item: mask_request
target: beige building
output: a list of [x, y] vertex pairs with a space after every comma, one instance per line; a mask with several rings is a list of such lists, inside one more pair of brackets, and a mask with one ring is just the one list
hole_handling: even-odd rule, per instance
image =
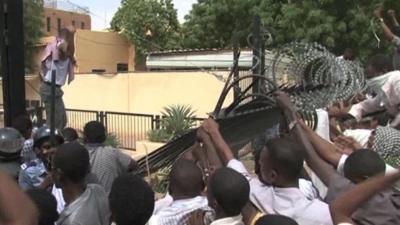
[[[72, 83], [63, 87], [64, 94], [63, 98], [67, 108], [102, 111], [109, 111], [150, 114], [159, 114], [163, 107], [170, 105], [177, 104], [190, 105], [196, 112], [196, 117], [206, 118], [208, 113], [212, 111], [224, 86], [224, 82], [218, 79], [213, 75], [203, 72], [182, 72], [172, 71], [170, 72], [140, 72], [117, 74], [106, 74], [102, 75], [92, 74], [78, 74]], [[38, 93], [40, 81], [38, 76], [26, 76], [26, 100], [40, 100]], [[227, 97], [226, 101], [224, 105], [231, 103], [233, 99], [233, 93], [230, 93]], [[228, 71], [223, 73], [227, 75]]]
[[91, 18], [89, 14], [89, 10], [86, 8], [74, 5], [71, 3], [63, 1], [45, 1], [44, 4], [43, 29], [42, 29], [45, 36], [53, 36], [57, 34], [59, 30], [63, 28], [68, 26], [72, 26], [78, 29], [87, 30], [91, 30]]
[[[135, 69], [135, 47], [127, 41], [127, 40], [117, 33], [104, 31], [99, 31], [81, 30], [77, 29], [75, 36], [75, 55], [77, 62], [76, 73], [112, 73], [134, 71]], [[35, 73], [39, 72], [41, 57], [43, 51], [48, 43], [54, 40], [54, 36], [42, 38], [39, 43], [35, 46], [35, 52], [34, 56], [36, 64]]]

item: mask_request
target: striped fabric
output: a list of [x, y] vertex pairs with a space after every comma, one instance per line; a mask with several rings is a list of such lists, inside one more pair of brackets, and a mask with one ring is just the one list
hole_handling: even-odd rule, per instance
[[209, 225], [212, 219], [213, 210], [208, 206], [208, 202], [205, 196], [199, 196], [194, 198], [188, 199], [179, 200], [172, 202], [172, 204], [160, 210], [155, 214], [151, 217], [148, 224], [151, 225], [186, 225], [187, 219], [190, 217], [191, 213], [197, 210], [202, 210], [208, 212], [206, 215], [206, 221]]
[[21, 156], [23, 163], [26, 163], [31, 161], [35, 159], [36, 159], [36, 155], [33, 148], [33, 143], [34, 145], [33, 139], [28, 139], [26, 140], [25, 140], [23, 148], [21, 152]]

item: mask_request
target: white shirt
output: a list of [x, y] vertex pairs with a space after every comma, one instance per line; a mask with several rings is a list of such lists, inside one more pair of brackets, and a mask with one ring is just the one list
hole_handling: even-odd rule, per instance
[[63, 197], [62, 189], [58, 188], [57, 189], [55, 185], [53, 185], [52, 190], [52, 195], [56, 198], [57, 204], [57, 209], [58, 213], [60, 213], [64, 210], [65, 206], [65, 201]]
[[167, 192], [165, 196], [163, 197], [165, 198], [162, 198], [156, 201], [155, 204], [153, 214], [157, 214], [160, 210], [169, 206], [173, 203], [173, 199], [171, 195], [170, 196], [168, 192]]
[[52, 64], [50, 65], [46, 65], [51, 69], [47, 71], [44, 78], [45, 82], [47, 82], [51, 83], [52, 71], [53, 70], [57, 71], [56, 72], [56, 85], [63, 86], [66, 82], [69, 71], [70, 59], [68, 58], [66, 58], [68, 59], [56, 61], [58, 62], [52, 61], [46, 62], [46, 64]]
[[244, 225], [241, 214], [237, 216], [233, 217], [228, 217], [220, 219], [214, 221], [209, 225]]
[[329, 116], [327, 111], [323, 109], [317, 109], [316, 111], [318, 120], [317, 122], [317, 126], [315, 132], [320, 136], [326, 140], [330, 140], [330, 137]]
[[[318, 121], [317, 126], [315, 131], [319, 136], [328, 141], [330, 141], [330, 137], [329, 116], [327, 111], [323, 109], [318, 109], [316, 110]], [[314, 186], [318, 191], [319, 195], [319, 197], [323, 199], [326, 195], [328, 191], [327, 187], [324, 184], [316, 174], [309, 167], [305, 162], [304, 166]], [[298, 187], [302, 190], [301, 186]]]
[[193, 211], [200, 210], [198, 209], [208, 212], [214, 211], [208, 206], [208, 202], [206, 197], [202, 196], [196, 196], [198, 197], [187, 199], [177, 200], [172, 202], [169, 206], [159, 209], [150, 219], [148, 223], [150, 225], [185, 225], [187, 220]]
[[298, 188], [280, 188], [264, 185], [257, 177], [251, 177], [247, 170], [241, 162], [233, 158], [228, 164], [229, 167], [243, 174], [249, 180], [250, 186], [250, 201], [262, 212], [268, 214], [275, 214], [287, 216], [295, 220], [300, 225], [332, 225], [331, 215], [327, 204], [318, 199], [312, 199], [314, 200], [307, 199], [306, 195]]
[[370, 136], [373, 130], [369, 129], [348, 129], [343, 132], [343, 134], [346, 136], [351, 137], [360, 144], [364, 147], [367, 147]]

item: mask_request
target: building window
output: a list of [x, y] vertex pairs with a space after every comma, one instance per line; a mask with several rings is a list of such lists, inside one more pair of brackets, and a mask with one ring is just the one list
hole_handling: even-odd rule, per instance
[[57, 28], [59, 32], [61, 29], [61, 19], [59, 18], [57, 18]]
[[117, 72], [128, 72], [128, 64], [124, 63], [118, 63], [117, 66]]
[[107, 71], [104, 69], [92, 69], [92, 73], [104, 73]]
[[47, 22], [46, 20], [47, 30], [47, 32], [50, 32], [51, 30], [51, 18], [49, 17], [46, 18]]
[[85, 29], [85, 23], [83, 22], [81, 22], [81, 29]]
[[72, 26], [75, 27], [76, 23], [75, 24], [75, 20], [72, 20]]

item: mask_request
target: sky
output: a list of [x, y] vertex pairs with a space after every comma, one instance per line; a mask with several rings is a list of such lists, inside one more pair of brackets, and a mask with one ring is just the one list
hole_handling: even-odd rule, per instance
[[[78, 5], [83, 6], [89, 7], [91, 13], [92, 25], [92, 30], [102, 30], [109, 27], [111, 21], [115, 12], [117, 11], [121, 1], [119, 0], [68, 0], [71, 2]], [[178, 18], [181, 23], [184, 21], [184, 16], [189, 13], [190, 10], [193, 3], [197, 2], [197, 0], [173, 0], [176, 10], [177, 8]]]

